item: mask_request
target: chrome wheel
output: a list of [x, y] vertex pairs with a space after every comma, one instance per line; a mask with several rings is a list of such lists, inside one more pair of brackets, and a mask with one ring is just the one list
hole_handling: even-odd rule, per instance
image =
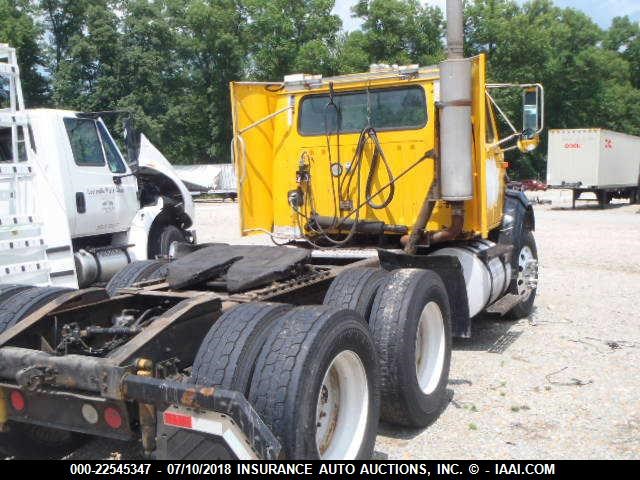
[[415, 343], [415, 363], [417, 380], [420, 387], [424, 394], [428, 395], [434, 392], [440, 382], [445, 358], [445, 331], [443, 315], [439, 305], [435, 302], [430, 302], [423, 308], [417, 328]]
[[335, 356], [324, 376], [318, 397], [316, 412], [316, 446], [321, 459], [354, 460], [360, 450], [366, 431], [369, 403], [368, 379], [363, 363], [359, 356], [354, 351], [346, 350]]
[[526, 301], [533, 290], [537, 289], [538, 279], [538, 262], [529, 246], [523, 246], [519, 253], [518, 262], [518, 269], [516, 281], [518, 295], [520, 296]]

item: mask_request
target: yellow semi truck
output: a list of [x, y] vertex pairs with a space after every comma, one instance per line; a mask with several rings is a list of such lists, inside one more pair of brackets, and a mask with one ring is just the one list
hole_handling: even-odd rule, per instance
[[[470, 337], [472, 318], [484, 311], [523, 316], [531, 312], [537, 288], [537, 258], [532, 207], [521, 193], [506, 191], [504, 151], [535, 149], [543, 124], [543, 91], [540, 85], [487, 85], [485, 57], [462, 58], [462, 1], [447, 2], [449, 59], [434, 67], [376, 65], [367, 73], [331, 78], [299, 74], [274, 83], [232, 83], [234, 159], [238, 176], [242, 234], [268, 233], [278, 246], [173, 243], [169, 257], [158, 259], [151, 276], [149, 263], [133, 262], [113, 278], [106, 287], [64, 293], [44, 303], [36, 290], [18, 297], [0, 287], [0, 432], [0, 450], [18, 456], [58, 455], [74, 447], [82, 434], [141, 441], [145, 453], [163, 459], [360, 459], [372, 457], [379, 419], [400, 426], [427, 427], [446, 406], [452, 337]], [[522, 90], [523, 114], [521, 129], [506, 117], [492, 92], [505, 88]], [[500, 135], [499, 116], [512, 132]]]

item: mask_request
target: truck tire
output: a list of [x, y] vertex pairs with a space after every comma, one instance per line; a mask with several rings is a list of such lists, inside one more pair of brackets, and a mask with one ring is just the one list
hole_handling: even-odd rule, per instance
[[537, 286], [528, 292], [527, 291], [524, 268], [527, 262], [538, 259], [537, 248], [533, 232], [527, 230], [523, 235], [521, 244], [516, 247], [517, 255], [514, 255], [512, 261], [512, 269], [516, 276], [512, 281], [510, 285], [507, 293], [522, 296], [523, 300], [507, 313], [506, 318], [517, 320], [528, 317], [532, 313], [537, 290]]
[[130, 263], [110, 279], [105, 288], [109, 296], [114, 297], [119, 289], [129, 287], [134, 284], [139, 282], [163, 278], [167, 273], [167, 268], [168, 262], [164, 260], [143, 260]]
[[[9, 422], [9, 431], [0, 433], [0, 453], [5, 456], [11, 456], [28, 459], [55, 459], [75, 449], [84, 440], [83, 436], [72, 432], [17, 422]], [[31, 313], [55, 298], [71, 290], [63, 288], [53, 287], [42, 288], [34, 287], [22, 291], [0, 305], [0, 333], [16, 324]]]
[[12, 296], [0, 305], [0, 333], [13, 326], [36, 310], [64, 293], [71, 291], [71, 289], [56, 287], [49, 287], [43, 288], [37, 287], [33, 287], [22, 291]]
[[28, 285], [10, 284], [4, 284], [0, 286], [0, 304], [7, 300], [14, 295], [28, 289], [33, 288], [33, 287]]
[[191, 376], [191, 381], [196, 384], [210, 386], [219, 386], [238, 391], [247, 397], [256, 360], [266, 339], [268, 332], [272, 329], [275, 322], [292, 307], [283, 304], [252, 302], [234, 307], [222, 314], [208, 332], [201, 345], [194, 360]]
[[369, 321], [371, 309], [377, 292], [388, 272], [375, 268], [353, 268], [345, 270], [338, 274], [329, 287], [324, 298], [323, 304], [333, 306], [337, 308], [353, 310], [361, 314], [365, 320]]
[[19, 459], [50, 460], [56, 460], [70, 453], [87, 441], [86, 436], [73, 432], [24, 423], [9, 421], [9, 430], [0, 434], [0, 453], [5, 457], [15, 457]]
[[433, 271], [414, 269], [402, 269], [391, 273], [378, 291], [371, 313], [371, 325], [380, 363], [381, 379], [381, 419], [389, 423], [409, 427], [425, 427], [434, 421], [446, 404], [446, 388], [449, 374], [452, 342], [450, 304], [445, 285], [439, 276]]
[[158, 227], [151, 230], [149, 238], [149, 247], [148, 258], [155, 258], [161, 256], [168, 256], [171, 244], [176, 241], [181, 242], [186, 242], [186, 236], [183, 230], [174, 225], [170, 224], [168, 225], [159, 225]]
[[283, 315], [271, 331], [257, 360], [250, 390], [249, 401], [282, 443], [285, 459], [370, 459], [373, 453], [380, 408], [378, 368], [374, 344], [369, 329], [359, 314], [353, 311], [341, 310], [328, 306], [301, 306], [293, 309]]

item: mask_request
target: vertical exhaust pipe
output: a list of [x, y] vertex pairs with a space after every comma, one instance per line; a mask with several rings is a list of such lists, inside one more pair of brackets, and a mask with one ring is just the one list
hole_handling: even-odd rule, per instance
[[472, 99], [471, 61], [464, 58], [463, 5], [463, 0], [447, 0], [446, 6], [447, 18], [447, 45], [448, 59], [440, 64], [440, 136], [441, 148], [440, 183], [441, 199], [452, 202], [470, 200], [473, 196], [472, 141], [471, 109]]
[[464, 58], [464, 45], [463, 41], [464, 37], [463, 24], [464, 26], [463, 13], [463, 4], [462, 0], [447, 0], [446, 5], [447, 35], [447, 52], [449, 60], [462, 59]]
[[464, 58], [464, 33], [463, 0], [447, 0], [446, 6], [447, 22], [447, 59], [440, 64], [440, 100], [437, 105], [439, 109], [440, 163], [439, 173], [440, 199], [449, 202], [452, 208], [452, 216], [451, 225], [446, 229], [426, 235], [424, 231], [435, 206], [428, 193], [411, 233], [402, 237], [401, 242], [404, 246], [405, 253], [412, 255], [416, 254], [418, 244], [428, 245], [455, 240], [463, 231], [465, 215], [464, 201], [473, 199], [472, 130], [471, 118], [472, 96], [471, 62]]

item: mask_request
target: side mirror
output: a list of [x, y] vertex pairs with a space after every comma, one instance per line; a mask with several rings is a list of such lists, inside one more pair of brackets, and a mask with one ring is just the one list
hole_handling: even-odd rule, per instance
[[126, 149], [127, 161], [132, 168], [136, 165], [140, 146], [139, 136], [134, 126], [134, 122], [132, 114], [131, 114], [124, 120], [123, 125], [125, 144]]
[[533, 151], [538, 148], [540, 141], [540, 136], [534, 133], [533, 134], [529, 134], [526, 132], [524, 132], [517, 141], [517, 146], [519, 150], [523, 153], [528, 153]]
[[544, 127], [543, 115], [544, 96], [544, 92], [541, 85], [524, 86], [522, 95], [523, 101], [523, 118], [522, 122], [523, 130], [520, 138], [517, 143], [519, 150], [524, 153], [530, 152], [536, 149], [539, 144], [539, 136]]

